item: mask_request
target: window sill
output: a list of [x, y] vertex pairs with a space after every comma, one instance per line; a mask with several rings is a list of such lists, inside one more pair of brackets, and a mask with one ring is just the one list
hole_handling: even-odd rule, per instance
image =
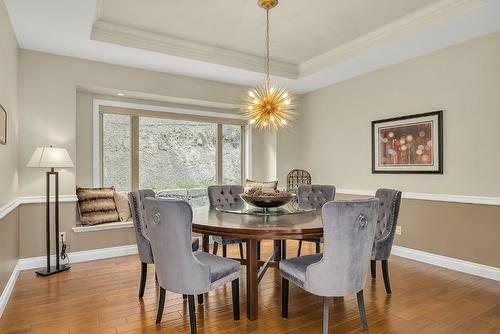
[[119, 229], [132, 228], [133, 226], [133, 222], [131, 221], [127, 221], [125, 222], [121, 222], [107, 223], [98, 225], [90, 226], [77, 226], [72, 228], [73, 232], [76, 233], [81, 233], [90, 232], [101, 231]]

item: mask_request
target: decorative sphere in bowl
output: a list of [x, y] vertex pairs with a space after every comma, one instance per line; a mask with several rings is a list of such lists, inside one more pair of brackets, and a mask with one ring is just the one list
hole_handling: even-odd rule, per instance
[[247, 192], [239, 195], [246, 203], [257, 207], [264, 208], [273, 208], [282, 206], [287, 204], [294, 199], [295, 195], [291, 193], [283, 192], [263, 193], [265, 192], [255, 192], [253, 193]]

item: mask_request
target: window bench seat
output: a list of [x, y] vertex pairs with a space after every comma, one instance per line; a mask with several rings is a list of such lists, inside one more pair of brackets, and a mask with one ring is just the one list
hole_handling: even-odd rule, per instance
[[76, 226], [72, 228], [73, 232], [78, 233], [101, 231], [117, 229], [133, 228], [133, 222], [130, 220], [131, 221], [119, 222], [103, 223], [103, 224], [87, 226]]

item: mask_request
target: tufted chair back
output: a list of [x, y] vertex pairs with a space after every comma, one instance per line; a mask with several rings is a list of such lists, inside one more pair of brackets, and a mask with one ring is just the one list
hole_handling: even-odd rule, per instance
[[198, 294], [208, 292], [210, 288], [210, 267], [197, 260], [192, 251], [192, 209], [188, 202], [181, 200], [145, 198], [144, 203], [149, 234], [159, 283], [162, 288], [180, 294]]
[[244, 203], [239, 194], [244, 193], [244, 187], [240, 185], [218, 185], [214, 186], [208, 186], [208, 195], [211, 208], [217, 207], [221, 207], [227, 209], [238, 209], [242, 207]]
[[317, 209], [322, 207], [326, 202], [334, 200], [336, 190], [334, 186], [330, 185], [301, 185], [298, 189], [298, 203], [301, 208], [310, 209]]
[[380, 201], [380, 205], [378, 213], [378, 220], [376, 233], [372, 251], [372, 260], [387, 260], [390, 255], [396, 229], [397, 221], [399, 213], [402, 193], [400, 191], [389, 189], [378, 189], [375, 196]]
[[154, 191], [147, 189], [143, 190], [135, 191], [129, 193], [129, 205], [131, 210], [134, 226], [139, 255], [141, 262], [146, 263], [153, 263], [153, 257], [149, 240], [146, 232], [147, 228], [145, 223], [144, 216], [145, 212], [143, 203], [145, 198], [150, 197], [156, 198]]
[[358, 292], [364, 288], [368, 268], [367, 264], [369, 261], [375, 233], [377, 221], [378, 199], [370, 199], [366, 200], [344, 201], [329, 201], [322, 207], [322, 218], [324, 233], [324, 249], [322, 259], [318, 262], [309, 265], [306, 270], [304, 289], [317, 295], [329, 297], [342, 296]]

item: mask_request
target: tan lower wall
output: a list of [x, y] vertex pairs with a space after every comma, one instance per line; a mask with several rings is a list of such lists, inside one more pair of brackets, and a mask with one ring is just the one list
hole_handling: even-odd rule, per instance
[[[65, 231], [68, 245], [69, 245], [69, 252], [73, 252], [133, 244], [136, 242], [134, 232], [132, 228], [121, 229], [80, 233], [75, 233], [71, 230], [76, 224], [76, 203], [60, 203], [60, 221], [61, 231]], [[45, 255], [45, 204], [24, 204], [19, 209], [19, 232], [21, 236], [19, 251], [20, 258], [29, 258]]]
[[[400, 246], [463, 260], [500, 268], [500, 206], [494, 206], [431, 201], [403, 199], [398, 223], [402, 229], [402, 235], [396, 236], [394, 243]], [[350, 199], [362, 197], [358, 196], [338, 194], [337, 199]]]
[[[395, 244], [401, 246], [445, 256], [500, 268], [500, 247], [498, 247], [500, 232], [500, 206], [492, 206], [418, 200], [403, 199], [398, 223], [402, 228], [402, 235], [396, 236]], [[70, 247], [70, 252], [134, 244], [135, 240], [134, 232], [132, 228], [125, 229], [79, 233], [74, 233], [71, 228], [75, 226], [76, 209], [75, 203], [61, 203], [61, 229], [67, 233], [67, 241]], [[19, 209], [19, 232], [22, 237], [19, 246], [19, 258], [27, 258], [45, 255], [45, 204], [24, 204]], [[10, 255], [5, 254], [6, 245], [15, 245], [17, 233], [15, 222], [16, 216], [12, 214], [0, 221], [0, 231], [2, 258], [0, 269], [1, 273], [10, 271], [8, 264], [5, 270], [3, 263], [10, 261], [2, 259], [17, 259], [14, 250], [10, 249]], [[338, 194], [336, 199], [350, 199], [364, 197], [350, 195]]]
[[19, 237], [18, 214], [18, 209], [16, 209], [0, 220], [0, 294], [2, 293], [14, 269], [19, 258]]

